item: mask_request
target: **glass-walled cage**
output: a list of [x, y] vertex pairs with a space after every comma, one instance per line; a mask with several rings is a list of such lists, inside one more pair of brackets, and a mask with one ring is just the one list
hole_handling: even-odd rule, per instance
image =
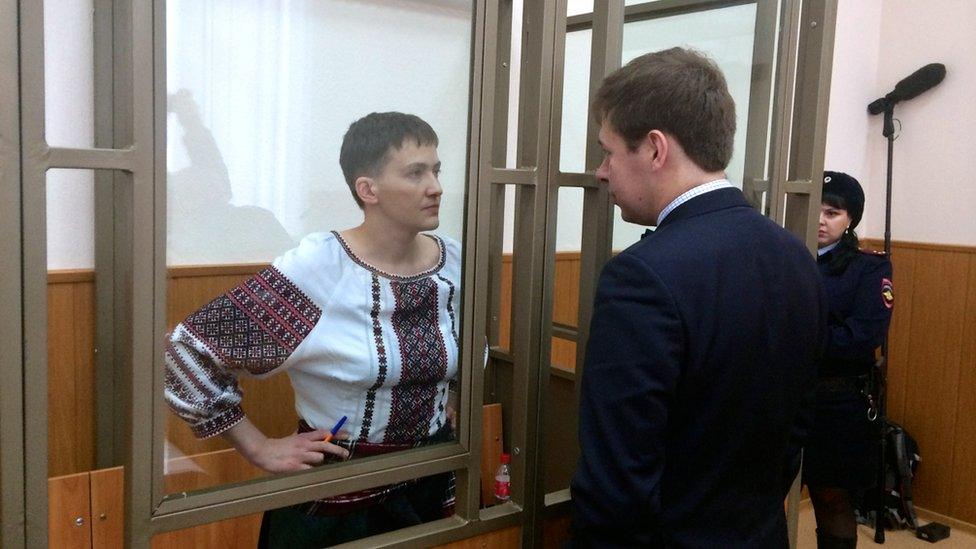
[[[731, 178], [761, 211], [811, 240], [826, 113], [834, 3], [791, 0], [525, 1], [520, 0], [54, 1], [0, 0], [0, 231], [0, 260], [13, 267], [1, 282], [0, 376], [13, 381], [0, 387], [0, 542], [4, 547], [59, 546], [251, 546], [274, 521], [361, 511], [380, 527], [324, 535], [330, 544], [371, 536], [371, 545], [433, 545], [475, 536], [499, 546], [557, 544], [567, 538], [568, 486], [577, 459], [576, 404], [595, 283], [604, 260], [638, 239], [644, 228], [624, 223], [593, 176], [600, 154], [587, 104], [604, 75], [641, 53], [678, 45], [699, 48], [717, 59], [730, 83], [739, 116]], [[510, 455], [511, 486], [500, 494], [493, 479], [503, 453]]]

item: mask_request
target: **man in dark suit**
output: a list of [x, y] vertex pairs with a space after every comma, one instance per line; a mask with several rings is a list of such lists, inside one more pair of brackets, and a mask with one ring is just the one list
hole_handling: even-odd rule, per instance
[[799, 467], [798, 412], [816, 377], [816, 364], [826, 320], [823, 289], [814, 259], [801, 241], [750, 207], [740, 191], [724, 179], [735, 132], [734, 104], [721, 73], [712, 61], [696, 52], [677, 48], [639, 57], [606, 78], [593, 104], [605, 157], [597, 173], [627, 221], [658, 227], [605, 265], [598, 285], [582, 383], [580, 409], [580, 462], [572, 483], [574, 546], [731, 547], [784, 547], [788, 544], [783, 500]]

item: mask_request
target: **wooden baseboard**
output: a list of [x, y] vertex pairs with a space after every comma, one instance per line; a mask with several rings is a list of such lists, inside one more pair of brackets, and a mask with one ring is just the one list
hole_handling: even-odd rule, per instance
[[[937, 522], [948, 525], [951, 529], [961, 531], [976, 536], [976, 525], [969, 523], [922, 508], [916, 507], [916, 513], [921, 522]], [[806, 498], [801, 500], [798, 506], [801, 513], [802, 512], [812, 508], [812, 504], [810, 498]]]
[[961, 531], [976, 536], [976, 525], [966, 522], [922, 508], [916, 508], [916, 512], [919, 518], [929, 522], [937, 522], [948, 525], [951, 529]]

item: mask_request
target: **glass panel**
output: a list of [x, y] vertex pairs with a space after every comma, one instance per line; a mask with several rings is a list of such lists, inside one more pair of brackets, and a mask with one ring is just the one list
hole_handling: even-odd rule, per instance
[[262, 520], [264, 513], [256, 513], [182, 529], [157, 534], [152, 538], [151, 545], [152, 549], [180, 549], [190, 547], [211, 549], [219, 546], [214, 540], [220, 540], [219, 547], [257, 547]]
[[508, 38], [510, 53], [507, 63], [509, 80], [508, 87], [508, 99], [506, 135], [506, 150], [504, 168], [517, 168], [518, 117], [520, 97], [521, 61], [523, 11], [523, 2], [519, 0], [512, 0], [511, 8], [510, 34]]
[[499, 339], [498, 344], [499, 348], [507, 352], [511, 351], [511, 324], [513, 263], [515, 200], [516, 185], [504, 185], [504, 192], [502, 250], [501, 288], [499, 296], [500, 304], [499, 327]]
[[95, 370], [94, 366], [95, 318], [94, 225], [94, 172], [90, 170], [59, 170], [48, 171], [46, 189], [47, 213], [48, 299], [48, 414], [49, 476], [58, 476], [89, 471], [95, 467]]
[[[356, 493], [359, 502], [338, 501], [336, 497], [300, 503], [295, 505], [158, 534], [152, 538], [152, 549], [174, 549], [188, 547], [328, 547], [452, 516], [455, 508], [455, 473], [450, 471], [406, 482], [368, 489]], [[364, 507], [363, 501], [376, 500], [372, 506]]]
[[[453, 387], [458, 378], [462, 241], [467, 170], [472, 4], [451, 0], [428, 3], [355, 3], [332, 1], [206, 3], [175, 0], [167, 3], [168, 166], [166, 391], [170, 409], [165, 442], [165, 485], [168, 493], [194, 490], [317, 465], [325, 454], [345, 456], [345, 438], [357, 441], [354, 456], [452, 440]], [[345, 417], [332, 442], [323, 439]]]
[[[481, 490], [481, 507], [488, 507], [502, 502], [496, 499], [493, 475], [499, 466], [502, 453], [507, 452], [510, 447], [506, 442], [504, 422], [510, 422], [514, 388], [514, 374], [512, 362], [495, 352], [487, 361], [484, 378], [482, 435], [483, 451], [481, 459], [483, 475]], [[498, 310], [498, 340], [488, 342], [503, 355], [511, 353], [512, 334], [514, 225], [516, 185], [503, 185], [493, 187], [502, 193], [504, 202], [501, 206], [502, 228], [500, 258], [491, 258], [492, 262], [501, 263], [497, 282], [490, 277], [491, 284], [498, 284], [497, 296], [492, 294], [491, 299], [499, 302], [489, 304], [489, 310]], [[492, 250], [496, 249], [492, 242]]]
[[568, 0], [567, 9], [567, 16], [570, 17], [577, 15], [585, 14], [593, 12], [593, 0]]
[[[729, 181], [741, 190], [744, 164], [745, 139], [747, 132], [756, 10], [756, 4], [741, 5], [699, 12], [625, 23], [623, 39], [622, 63], [626, 63], [642, 54], [677, 46], [694, 48], [710, 56], [718, 65], [725, 75], [731, 95], [735, 101], [737, 123], [733, 155], [726, 171]], [[615, 208], [613, 250], [621, 250], [638, 240], [645, 228], [622, 221], [619, 208]]]
[[586, 29], [567, 33], [565, 47], [561, 129], [560, 142], [560, 171], [581, 173], [585, 170], [586, 141], [587, 123], [589, 119], [589, 80], [592, 30]]
[[93, 0], [77, 0], [70, 2], [44, 2], [44, 37], [45, 123], [46, 140], [51, 146], [89, 148], [94, 145], [94, 112], [93, 11]]
[[552, 318], [554, 328], [551, 359], [552, 367], [571, 372], [575, 370], [575, 335], [571, 333], [577, 329], [579, 310], [579, 287], [581, 238], [583, 223], [583, 201], [584, 191], [580, 188], [563, 187], [559, 189], [557, 216], [553, 311]]
[[576, 367], [576, 332], [578, 323], [581, 237], [583, 225], [582, 205], [584, 192], [579, 188], [559, 188], [558, 198], [553, 306], [553, 335], [551, 345], [551, 365], [545, 414], [545, 448], [546, 493], [568, 488], [577, 461], [578, 447], [575, 418], [577, 413], [575, 365]]
[[[123, 471], [121, 467], [97, 470], [99, 462], [109, 462], [112, 457], [107, 450], [105, 457], [99, 457], [99, 445], [111, 444], [113, 437], [111, 420], [98, 422], [99, 413], [112, 416], [118, 393], [99, 384], [99, 377], [112, 376], [111, 371], [98, 373], [99, 368], [111, 367], [109, 356], [112, 350], [106, 348], [105, 355], [96, 355], [98, 297], [95, 272], [95, 185], [112, 181], [112, 173], [77, 169], [56, 169], [48, 171], [46, 181], [48, 276], [47, 280], [48, 424], [48, 460], [49, 534], [51, 547], [91, 546], [104, 527], [115, 524], [121, 533], [121, 519]], [[90, 525], [90, 518], [96, 512], [106, 517], [96, 525]], [[104, 471], [110, 471], [111, 481], [101, 482]], [[84, 521], [82, 527], [76, 522], [79, 517]]]
[[[567, 9], [567, 16], [570, 17], [575, 15], [590, 14], [592, 13], [594, 4], [593, 0], [568, 0]], [[625, 0], [625, 6], [644, 4], [654, 2], [660, 0]]]

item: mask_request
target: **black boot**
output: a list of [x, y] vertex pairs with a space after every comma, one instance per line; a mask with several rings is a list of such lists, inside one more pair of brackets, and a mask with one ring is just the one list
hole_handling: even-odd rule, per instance
[[842, 538], [833, 536], [822, 532], [818, 529], [816, 533], [817, 537], [817, 545], [818, 549], [855, 549], [857, 542], [856, 536], [852, 538]]

